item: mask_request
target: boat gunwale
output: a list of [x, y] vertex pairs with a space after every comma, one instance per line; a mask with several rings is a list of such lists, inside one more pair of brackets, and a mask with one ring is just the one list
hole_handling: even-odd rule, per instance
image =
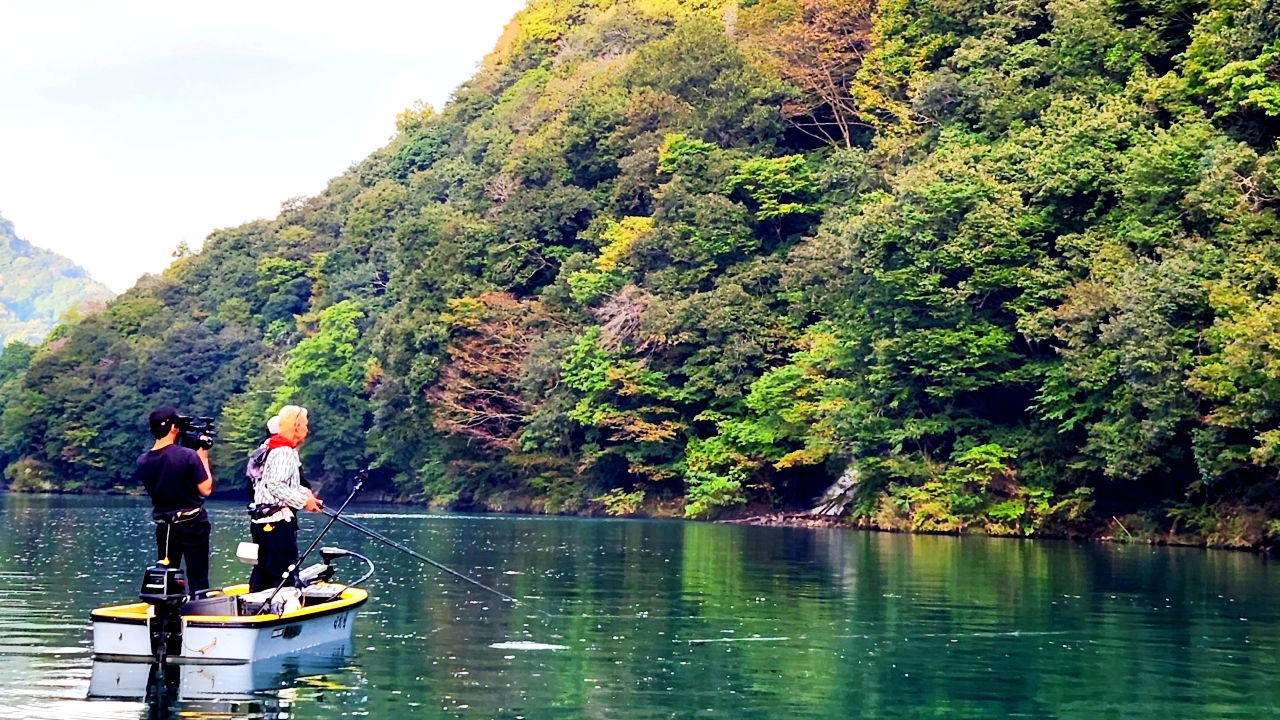
[[[91, 621], [95, 623], [99, 622], [130, 625], [137, 625], [146, 626], [152, 616], [146, 615], [142, 616], [130, 615], [116, 615], [100, 614], [98, 608], [91, 612]], [[128, 605], [122, 606], [113, 606], [109, 608], [102, 608], [99, 610], [105, 610], [131, 607]]]
[[[368, 600], [369, 594], [367, 589], [332, 583], [343, 588], [339, 599], [327, 601], [319, 604], [305, 607], [282, 615], [266, 614], [247, 616], [183, 615], [186, 627], [207, 628], [268, 628], [322, 617], [362, 606]], [[90, 614], [92, 622], [100, 622], [133, 625], [147, 625], [152, 616], [146, 612], [151, 606], [145, 603], [132, 603], [92, 609]], [[246, 585], [226, 587], [228, 595], [243, 595]]]

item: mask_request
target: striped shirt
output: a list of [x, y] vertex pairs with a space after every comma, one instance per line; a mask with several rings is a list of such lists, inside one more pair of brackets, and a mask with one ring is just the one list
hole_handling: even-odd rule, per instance
[[253, 521], [259, 523], [287, 521], [293, 518], [293, 509], [300, 509], [306, 504], [307, 494], [300, 484], [300, 460], [296, 449], [284, 446], [272, 450], [268, 455], [264, 466], [261, 480], [255, 486], [254, 503], [258, 505], [284, 505], [281, 510], [269, 516]]

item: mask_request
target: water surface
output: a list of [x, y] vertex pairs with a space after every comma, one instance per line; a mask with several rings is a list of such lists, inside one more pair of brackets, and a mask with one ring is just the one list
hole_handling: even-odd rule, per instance
[[[369, 601], [356, 620], [351, 651], [255, 666], [217, 682], [243, 685], [240, 692], [212, 697], [200, 691], [206, 675], [186, 675], [152, 696], [101, 700], [86, 698], [94, 671], [87, 612], [94, 606], [131, 600], [154, 547], [145, 503], [113, 498], [48, 498], [0, 495], [0, 717], [45, 718], [531, 718], [1105, 718], [1280, 718], [1280, 580], [1275, 563], [1257, 555], [1199, 550], [741, 527], [677, 522], [445, 516], [397, 508], [357, 507], [359, 521], [525, 601], [519, 607], [453, 580], [339, 526], [329, 538], [378, 562]], [[248, 569], [234, 560], [235, 545], [248, 534], [238, 506], [213, 506], [215, 585], [244, 580]], [[99, 682], [114, 670], [98, 666]]]

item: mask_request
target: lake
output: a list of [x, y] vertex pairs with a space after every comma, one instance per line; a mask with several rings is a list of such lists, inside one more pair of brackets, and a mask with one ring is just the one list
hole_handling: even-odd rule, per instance
[[[154, 547], [148, 505], [133, 499], [0, 495], [0, 717], [43, 718], [530, 718], [1108, 718], [1139, 719], [1280, 717], [1280, 565], [1260, 555], [1187, 549], [729, 526], [697, 523], [433, 514], [399, 507], [357, 506], [354, 519], [524, 601], [515, 607], [340, 526], [325, 540], [368, 555], [379, 565], [347, 651], [236, 670], [243, 691], [224, 697], [201, 695], [199, 669], [173, 683], [164, 700], [86, 698], [94, 674], [88, 617], [91, 607], [133, 600]], [[248, 568], [234, 559], [235, 545], [247, 536], [246, 519], [236, 505], [213, 503], [215, 585], [244, 580]]]

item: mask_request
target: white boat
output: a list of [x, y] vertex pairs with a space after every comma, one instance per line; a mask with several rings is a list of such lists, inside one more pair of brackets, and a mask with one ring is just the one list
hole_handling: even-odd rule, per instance
[[[91, 612], [95, 659], [134, 662], [166, 661], [181, 663], [247, 663], [350, 640], [355, 613], [368, 599], [368, 591], [358, 586], [374, 572], [372, 562], [360, 555], [336, 548], [324, 548], [321, 552], [324, 562], [299, 572], [304, 587], [248, 593], [248, 585], [235, 585], [205, 592], [194, 599], [187, 597], [180, 570], [159, 566], [148, 569], [143, 585], [142, 602], [98, 608]], [[350, 556], [364, 560], [370, 567], [368, 574], [350, 585], [330, 582], [333, 558]]]

